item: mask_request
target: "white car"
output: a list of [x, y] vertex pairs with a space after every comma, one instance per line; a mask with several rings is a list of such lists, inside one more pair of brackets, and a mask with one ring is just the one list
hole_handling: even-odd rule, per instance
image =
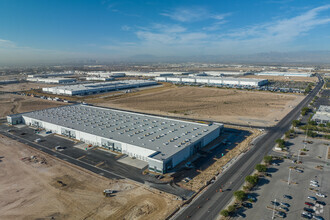
[[35, 139], [34, 142], [38, 143], [42, 141], [39, 137], [38, 139]]
[[307, 217], [312, 218], [312, 214], [307, 212], [303, 212], [302, 215], [309, 216]]
[[316, 193], [316, 196], [324, 198], [326, 196], [324, 194], [320, 193]]
[[318, 181], [315, 180], [311, 180], [310, 183], [317, 184], [318, 184]]
[[314, 183], [310, 183], [310, 185], [315, 187], [319, 187], [319, 185]]
[[317, 199], [317, 198], [312, 196], [308, 196], [308, 200], [309, 199], [316, 201]]

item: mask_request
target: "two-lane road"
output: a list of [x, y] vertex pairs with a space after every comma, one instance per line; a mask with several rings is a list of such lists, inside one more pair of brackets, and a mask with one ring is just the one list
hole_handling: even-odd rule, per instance
[[[233, 192], [239, 189], [244, 182], [245, 177], [253, 172], [255, 165], [261, 162], [264, 156], [270, 152], [274, 145], [276, 139], [281, 138], [284, 133], [290, 128], [292, 121], [298, 117], [302, 108], [308, 104], [322, 87], [323, 81], [319, 75], [319, 82], [310, 94], [306, 96], [302, 102], [298, 105], [275, 126], [269, 129], [267, 134], [260, 138], [255, 144], [253, 148], [248, 151], [235, 163], [225, 171], [221, 177], [216, 182], [209, 186], [207, 190], [192, 202], [191, 202], [189, 206], [179, 212], [172, 218], [177, 220], [186, 219], [215, 219], [223, 208], [229, 203], [233, 196]], [[219, 192], [219, 188], [223, 188], [225, 192]]]

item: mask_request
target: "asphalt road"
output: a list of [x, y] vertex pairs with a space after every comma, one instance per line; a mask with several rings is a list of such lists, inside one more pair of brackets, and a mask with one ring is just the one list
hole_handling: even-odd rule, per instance
[[[209, 186], [207, 190], [197, 198], [186, 208], [180, 211], [172, 218], [177, 220], [184, 219], [215, 219], [223, 208], [229, 203], [233, 196], [233, 192], [239, 189], [244, 182], [244, 178], [252, 173], [256, 164], [260, 163], [265, 155], [269, 153], [273, 147], [276, 139], [281, 138], [286, 131], [290, 128], [292, 121], [298, 117], [302, 108], [308, 104], [323, 86], [323, 80], [318, 76], [320, 81], [309, 95], [306, 96], [300, 104], [299, 104], [276, 125], [268, 130], [268, 133], [258, 140], [253, 147], [248, 151], [237, 161], [225, 171], [221, 177], [216, 180], [213, 184]], [[224, 192], [218, 192], [221, 187]]]

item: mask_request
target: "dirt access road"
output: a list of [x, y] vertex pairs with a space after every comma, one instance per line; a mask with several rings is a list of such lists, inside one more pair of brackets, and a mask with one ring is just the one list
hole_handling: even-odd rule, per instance
[[[67, 164], [66, 162], [55, 159], [47, 155], [41, 154], [25, 145], [16, 141], [0, 135], [0, 219], [50, 219], [54, 216], [54, 219], [163, 219], [179, 205], [180, 201], [176, 200], [174, 196], [147, 188], [127, 180], [110, 180]], [[107, 188], [117, 191], [114, 196], [105, 198], [102, 193]]]

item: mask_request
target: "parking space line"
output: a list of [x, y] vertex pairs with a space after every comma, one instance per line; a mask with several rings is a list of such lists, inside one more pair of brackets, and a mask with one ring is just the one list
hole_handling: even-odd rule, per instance
[[78, 160], [82, 159], [87, 156], [85, 155], [82, 156], [76, 159]]
[[95, 167], [98, 167], [102, 165], [103, 163], [104, 165], [104, 161], [101, 162], [95, 165]]

